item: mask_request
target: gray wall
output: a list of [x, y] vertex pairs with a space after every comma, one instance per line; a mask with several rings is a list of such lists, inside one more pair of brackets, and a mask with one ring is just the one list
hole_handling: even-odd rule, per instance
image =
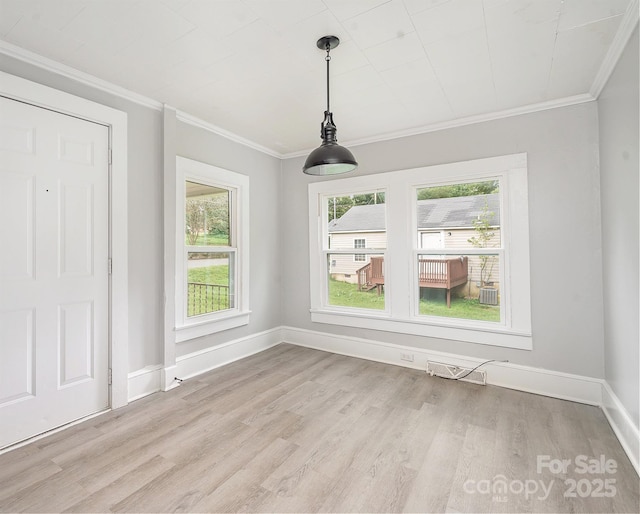
[[279, 326], [281, 321], [280, 299], [281, 289], [280, 273], [281, 229], [278, 222], [280, 206], [279, 190], [281, 163], [279, 159], [249, 148], [192, 125], [178, 122], [177, 129], [177, 151], [178, 155], [230, 170], [250, 177], [250, 305], [252, 312], [249, 325], [189, 341], [179, 343], [175, 353], [178, 356]]
[[598, 101], [600, 139], [604, 305], [605, 378], [633, 419], [636, 427], [640, 426], [639, 401], [639, 342], [640, 338], [638, 321], [639, 305], [639, 196], [639, 73], [638, 28], [634, 33]]
[[360, 164], [356, 174], [361, 175], [523, 152], [528, 152], [533, 351], [524, 351], [430, 338], [312, 323], [309, 315], [307, 189], [308, 182], [319, 179], [305, 176], [301, 171], [304, 157], [288, 159], [283, 164], [283, 195], [287, 208], [280, 213], [284, 252], [282, 262], [283, 288], [283, 324], [291, 326], [483, 358], [507, 359], [516, 363], [600, 378], [604, 377], [600, 209], [599, 191], [597, 106], [595, 102], [351, 148]]
[[[0, 54], [0, 70], [126, 112], [128, 116], [128, 162], [129, 322], [129, 371], [163, 363], [163, 169], [162, 112], [127, 100], [12, 58]], [[279, 229], [278, 225], [280, 204], [279, 200], [280, 160], [243, 146], [204, 130], [178, 122], [176, 146], [180, 155], [232, 170], [251, 177], [251, 308], [253, 312], [248, 326], [179, 344], [176, 350], [178, 356], [196, 350], [275, 327], [280, 325]]]
[[162, 253], [162, 125], [161, 112], [129, 101], [56, 74], [0, 54], [0, 70], [126, 112], [128, 116], [128, 205], [129, 219], [128, 223], [129, 269], [129, 371], [137, 370], [149, 365], [162, 363], [163, 270]]
[[[311, 323], [309, 315], [307, 185], [312, 179], [300, 171], [304, 157], [280, 161], [190, 125], [177, 123], [177, 148], [180, 155], [237, 171], [251, 176], [251, 325], [178, 345], [178, 355], [268, 329], [282, 324], [479, 357], [508, 359], [512, 362], [600, 378], [604, 377], [602, 253], [601, 237], [613, 237], [620, 217], [618, 193], [637, 192], [637, 132], [624, 131], [635, 142], [623, 169], [636, 169], [636, 175], [624, 180], [616, 175], [620, 153], [617, 108], [628, 114], [632, 109], [615, 105], [616, 85], [636, 73], [630, 91], [637, 87], [637, 73], [624, 64], [635, 57], [626, 55], [618, 67], [627, 70], [622, 78], [618, 69], [600, 100], [600, 125], [602, 129], [604, 233], [600, 224], [600, 179], [598, 167], [598, 107], [595, 102], [352, 148], [361, 164], [357, 174], [368, 174], [527, 151], [529, 162], [533, 351], [522, 351], [450, 341]], [[163, 337], [162, 304], [162, 114], [156, 111], [8, 57], [0, 56], [1, 70], [128, 112], [129, 122], [129, 209], [132, 214], [129, 218], [130, 371], [162, 362]], [[627, 394], [629, 381], [638, 375], [637, 360], [627, 358], [633, 341], [637, 342], [637, 325], [620, 335], [612, 306], [620, 292], [608, 284], [605, 293], [607, 304], [607, 377], [630, 411], [637, 415], [637, 394]], [[607, 279], [620, 262], [619, 251], [606, 252], [604, 268]], [[637, 275], [637, 200], [629, 202], [630, 218], [636, 224], [625, 233], [636, 234], [635, 247], [635, 271]]]

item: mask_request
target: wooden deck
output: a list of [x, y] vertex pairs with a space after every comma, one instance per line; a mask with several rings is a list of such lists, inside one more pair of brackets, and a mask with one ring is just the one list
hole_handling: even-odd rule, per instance
[[[430, 288], [447, 289], [447, 306], [450, 307], [450, 299], [451, 289], [468, 281], [468, 257], [447, 257], [438, 259], [419, 259], [418, 264], [419, 287]], [[357, 270], [359, 290], [370, 290], [375, 287], [380, 295], [384, 285], [384, 266], [383, 257], [371, 257], [368, 264]]]

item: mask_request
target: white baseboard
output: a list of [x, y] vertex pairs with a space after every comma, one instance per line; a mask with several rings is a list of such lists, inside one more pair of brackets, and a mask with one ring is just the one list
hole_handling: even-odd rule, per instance
[[161, 391], [168, 391], [174, 388], [179, 386], [180, 382], [176, 378], [176, 373], [177, 365], [161, 368], [160, 385]]
[[161, 390], [161, 383], [162, 365], [158, 365], [154, 366], [149, 366], [133, 372], [128, 373], [128, 401], [131, 402], [153, 393]]
[[[283, 340], [289, 343], [345, 355], [422, 370], [426, 370], [427, 359], [466, 367], [475, 367], [484, 360], [465, 356], [405, 346], [290, 327], [283, 327]], [[494, 385], [587, 404], [600, 406], [602, 402], [602, 381], [598, 379], [509, 363], [493, 362], [482, 367], [487, 373], [487, 383]], [[401, 361], [401, 354], [410, 354], [414, 356], [414, 362]]]
[[[174, 366], [164, 368], [160, 365], [147, 367], [129, 374], [129, 402], [161, 390], [163, 377], [165, 382], [165, 388], [172, 377], [187, 379], [268, 349], [283, 342], [349, 356], [416, 369], [425, 370], [428, 360], [432, 360], [467, 367], [475, 367], [483, 360], [449, 353], [284, 326], [248, 336], [219, 345], [178, 357]], [[488, 384], [601, 407], [621, 444], [636, 470], [640, 475], [640, 433], [625, 408], [607, 383], [599, 379], [510, 363], [494, 362], [484, 366]], [[413, 354], [413, 362], [401, 361], [401, 354]]]
[[254, 334], [213, 347], [181, 356], [176, 358], [176, 377], [184, 380], [265, 350], [282, 343], [281, 328], [278, 328]]
[[640, 474], [640, 431], [635, 425], [627, 411], [607, 382], [603, 380], [603, 397], [602, 408], [614, 432], [625, 452], [629, 458], [639, 476]]
[[181, 379], [188, 379], [216, 368], [265, 350], [282, 342], [281, 328], [272, 329], [234, 340], [220, 345], [177, 357], [175, 365], [165, 367], [161, 365], [151, 366], [129, 373], [128, 378], [129, 387], [128, 398], [130, 402], [162, 390], [167, 391], [178, 386], [178, 382], [174, 381], [174, 377]]

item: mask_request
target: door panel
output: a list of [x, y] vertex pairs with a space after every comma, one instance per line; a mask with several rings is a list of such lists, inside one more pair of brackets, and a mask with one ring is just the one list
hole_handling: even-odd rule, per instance
[[0, 341], [10, 341], [11, 345], [2, 345], [2, 354], [0, 360], [0, 406], [6, 405], [25, 398], [33, 397], [35, 390], [34, 312], [30, 308], [21, 310], [7, 311], [0, 313]]
[[59, 376], [59, 386], [64, 386], [93, 378], [93, 357], [94, 351], [93, 330], [93, 309], [92, 302], [80, 302], [75, 304], [61, 305], [58, 310], [59, 316], [58, 324], [59, 328], [59, 335], [58, 339], [60, 371]]
[[0, 174], [0, 220], [12, 220], [8, 223], [0, 222], [0, 241], [5, 242], [0, 253], [0, 279], [13, 280], [22, 280], [34, 278], [34, 236], [35, 232], [34, 201], [34, 178], [6, 171]]
[[109, 134], [108, 127], [0, 97], [0, 259], [0, 420], [0, 448], [104, 409], [109, 406], [108, 367], [108, 148]]
[[59, 184], [60, 197], [59, 202], [60, 217], [59, 222], [59, 238], [58, 247], [60, 255], [60, 276], [74, 275], [79, 276], [91, 276], [93, 260], [93, 225], [92, 214], [94, 209], [93, 202], [93, 185], [71, 185]]

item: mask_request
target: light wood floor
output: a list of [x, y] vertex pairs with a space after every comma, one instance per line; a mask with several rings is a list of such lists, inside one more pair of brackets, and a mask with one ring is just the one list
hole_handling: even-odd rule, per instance
[[[283, 344], [267, 351], [184, 382], [178, 389], [150, 396], [0, 456], [0, 509], [4, 512], [462, 512], [639, 512], [638, 478], [599, 408], [489, 386], [485, 387], [430, 377], [423, 372]], [[575, 460], [581, 455], [616, 460], [616, 474], [577, 474]], [[548, 468], [537, 472], [537, 456], [572, 460], [566, 473], [553, 474]], [[604, 479], [614, 480], [614, 497], [589, 497]], [[578, 486], [575, 498], [564, 498], [570, 487], [572, 478]], [[545, 499], [540, 480], [549, 492]]]

